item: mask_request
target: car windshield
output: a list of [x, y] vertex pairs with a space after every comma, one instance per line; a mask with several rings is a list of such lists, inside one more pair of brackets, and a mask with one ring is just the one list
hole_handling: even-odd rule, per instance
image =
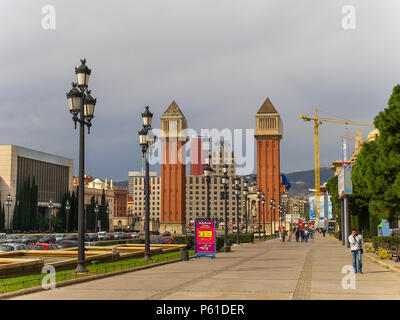
[[45, 246], [43, 245], [35, 245], [31, 247], [31, 250], [44, 250], [45, 248]]
[[11, 246], [4, 245], [0, 245], [0, 252], [14, 251], [14, 248]]
[[34, 236], [23, 236], [22, 239], [36, 239], [36, 237]]

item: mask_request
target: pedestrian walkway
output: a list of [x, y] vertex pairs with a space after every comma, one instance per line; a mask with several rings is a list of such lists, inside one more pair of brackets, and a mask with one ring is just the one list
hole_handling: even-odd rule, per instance
[[119, 299], [204, 299], [212, 300], [223, 299], [380, 299], [400, 299], [400, 274], [394, 273], [371, 261], [364, 259], [364, 275], [356, 274], [356, 289], [342, 289], [342, 278], [347, 275], [341, 273], [343, 267], [351, 264], [351, 257], [348, 249], [329, 236], [323, 237], [317, 233], [316, 238], [307, 243], [287, 242], [283, 243], [276, 239], [258, 244], [244, 244], [239, 247], [234, 246], [231, 253], [218, 253], [216, 259], [203, 258], [180, 262], [69, 286], [49, 291], [44, 291], [14, 298], [15, 299], [70, 299], [74, 300], [85, 299], [102, 299], [106, 300]]

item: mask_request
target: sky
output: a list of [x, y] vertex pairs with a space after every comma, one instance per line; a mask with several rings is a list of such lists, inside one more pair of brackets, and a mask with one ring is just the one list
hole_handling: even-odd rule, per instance
[[[1, 0], [0, 5], [0, 104], [2, 112], [0, 119], [0, 144], [13, 144], [74, 159], [74, 171], [78, 173], [78, 131], [74, 130], [65, 95], [75, 78], [74, 67], [79, 66], [81, 58], [86, 58], [92, 73], [89, 86], [97, 102], [91, 135], [86, 136], [86, 172], [96, 177], [126, 181], [129, 171], [141, 169], [141, 159], [137, 133], [141, 126], [140, 114], [148, 104], [154, 114], [153, 127], [159, 127], [161, 115], [172, 101], [176, 101], [193, 129], [255, 128], [255, 114], [268, 96], [283, 120], [284, 134], [281, 143], [281, 172], [289, 172], [312, 169], [314, 165], [313, 125], [299, 119], [300, 114], [313, 115], [315, 107], [323, 117], [372, 122], [375, 115], [385, 108], [392, 89], [400, 79], [400, 22], [398, 15], [400, 4], [399, 0], [354, 0], [350, 1], [322, 0], [145, 0], [141, 1], [69, 0]], [[324, 123], [320, 129], [321, 166], [327, 166], [342, 157], [340, 135], [355, 135], [358, 127]], [[43, 21], [48, 22], [48, 11], [41, 13], [46, 4], [55, 8], [55, 29], [43, 29]], [[355, 10], [355, 24], [346, 19], [349, 11], [342, 12], [345, 5], [352, 5]], [[373, 128], [363, 127], [364, 138]], [[343, 29], [343, 20], [349, 25], [356, 28]]]

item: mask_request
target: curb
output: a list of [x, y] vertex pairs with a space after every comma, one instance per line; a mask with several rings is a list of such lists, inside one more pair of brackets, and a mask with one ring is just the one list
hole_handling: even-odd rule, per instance
[[[400, 273], [400, 269], [396, 268], [398, 267], [393, 267], [388, 264], [387, 264], [383, 261], [375, 257], [370, 255], [369, 253], [365, 253], [364, 256], [365, 256], [370, 260], [373, 262], [377, 263], [388, 269], [393, 272]], [[341, 241], [337, 239], [332, 236], [330, 237], [337, 241], [341, 244], [343, 243]]]
[[[62, 281], [56, 283], [56, 288], [64, 287], [67, 286], [105, 278], [127, 273], [132, 272], [138, 271], [155, 267], [174, 263], [182, 261], [181, 259], [173, 259], [175, 260], [166, 261], [138, 267], [116, 271], [108, 273], [96, 275], [90, 275], [80, 278]], [[42, 291], [46, 291], [49, 289], [45, 289], [41, 286], [37, 286], [35, 287], [19, 290], [13, 292], [2, 294], [0, 296], [0, 300], [6, 299], [19, 296], [38, 292]], [[191, 259], [196, 257], [194, 255], [188, 258]]]

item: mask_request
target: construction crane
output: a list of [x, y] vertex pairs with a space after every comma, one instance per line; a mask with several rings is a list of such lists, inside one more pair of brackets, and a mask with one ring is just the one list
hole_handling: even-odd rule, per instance
[[300, 119], [303, 119], [305, 121], [314, 121], [314, 137], [315, 173], [315, 210], [316, 218], [319, 217], [320, 207], [320, 161], [319, 140], [319, 127], [323, 122], [327, 122], [343, 124], [347, 125], [368, 126], [374, 126], [374, 124], [369, 122], [352, 121], [346, 120], [342, 120], [326, 118], [319, 118], [317, 109], [315, 109], [315, 113], [314, 117], [308, 117], [300, 114]]

